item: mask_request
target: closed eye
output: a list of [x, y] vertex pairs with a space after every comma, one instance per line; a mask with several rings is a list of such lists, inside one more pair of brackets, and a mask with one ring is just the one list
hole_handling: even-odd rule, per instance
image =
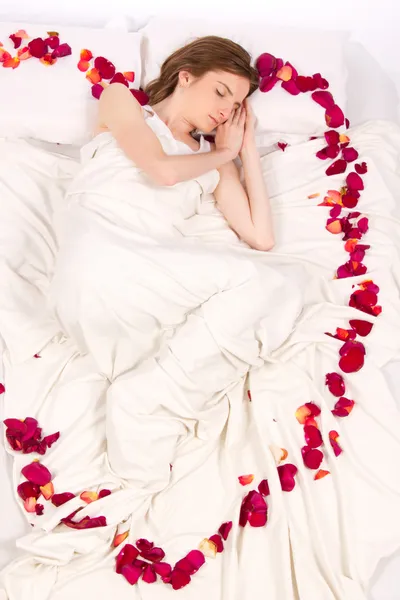
[[225, 96], [218, 90], [216, 90], [216, 91], [218, 95], [218, 96], [223, 97]]

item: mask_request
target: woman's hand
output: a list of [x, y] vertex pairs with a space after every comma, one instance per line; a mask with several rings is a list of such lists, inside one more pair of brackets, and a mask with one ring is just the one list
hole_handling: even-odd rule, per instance
[[244, 133], [242, 146], [240, 151], [242, 151], [255, 146], [255, 120], [253, 111], [251, 107], [248, 98], [244, 102], [246, 114], [245, 124], [244, 129]]
[[244, 106], [242, 106], [232, 112], [226, 122], [218, 126], [216, 131], [215, 142], [216, 149], [223, 150], [229, 150], [231, 155], [230, 159], [232, 160], [236, 158], [242, 148], [245, 130], [246, 110]]

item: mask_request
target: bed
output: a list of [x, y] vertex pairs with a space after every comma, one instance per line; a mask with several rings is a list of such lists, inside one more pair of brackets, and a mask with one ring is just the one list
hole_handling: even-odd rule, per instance
[[[371, 195], [368, 213], [372, 221], [376, 219], [379, 234], [371, 234], [371, 243], [383, 244], [381, 235], [386, 236], [383, 225], [391, 218], [394, 224], [390, 232], [395, 246], [398, 241], [395, 220], [399, 218], [400, 210], [397, 204], [400, 189], [396, 171], [400, 155], [400, 135], [396, 125], [390, 125], [398, 119], [398, 100], [393, 84], [368, 53], [360, 44], [349, 43], [346, 50], [349, 71], [355, 74], [349, 77], [347, 96], [348, 100], [346, 111], [352, 124], [350, 131], [375, 167], [380, 186], [383, 180], [389, 193], [383, 193], [383, 208], [379, 210], [374, 209]], [[64, 192], [72, 177], [78, 170], [79, 146], [67, 144], [56, 144], [31, 138], [23, 140], [8, 140], [3, 143], [3, 156], [20, 156], [20, 167], [54, 174], [52, 178], [54, 186], [51, 191], [54, 207], [62, 201]], [[2, 515], [0, 563], [2, 567], [21, 554], [23, 550], [15, 548], [15, 539], [25, 536], [29, 533], [30, 528], [23, 510], [16, 501], [16, 495], [13, 491], [12, 464], [2, 444], [1, 450], [0, 475], [4, 483], [1, 501]], [[376, 364], [380, 366], [388, 387], [400, 408], [400, 388], [399, 370], [400, 352], [394, 342], [385, 347], [385, 336], [390, 329], [384, 329], [377, 341]], [[379, 566], [368, 594], [369, 600], [396, 600], [399, 556]], [[303, 156], [299, 150], [305, 142], [282, 150], [269, 147], [267, 153], [260, 149], [266, 176], [279, 174], [284, 168], [284, 159], [291, 164]], [[287, 231], [282, 223], [282, 244], [277, 247], [277, 254], [294, 255], [298, 250], [301, 255], [304, 238], [295, 239], [291, 248], [289, 237], [296, 229], [292, 222]], [[302, 178], [293, 166], [292, 176], [299, 179], [298, 187], [308, 191], [308, 199], [313, 193], [312, 185], [320, 185], [321, 173], [309, 178]], [[62, 600], [86, 588], [79, 587], [70, 589], [66, 587], [57, 592], [53, 600]], [[286, 193], [296, 208], [296, 198], [290, 196], [291, 190], [277, 187], [271, 192], [274, 198]], [[355, 599], [360, 590], [349, 588], [341, 598]], [[365, 100], [365, 95], [359, 93], [360, 86], [369, 91], [372, 87], [378, 92]], [[388, 161], [392, 160], [391, 168], [386, 169], [379, 157], [383, 153]], [[307, 147], [320, 148], [320, 140], [307, 141]], [[375, 569], [373, 558], [365, 569], [369, 574]], [[389, 255], [395, 262], [398, 250], [398, 245]], [[398, 299], [392, 298], [392, 311], [395, 315]], [[394, 317], [388, 324], [394, 329], [399, 325]], [[99, 575], [97, 597], [100, 593], [103, 575]], [[373, 258], [376, 270], [380, 267], [379, 256]], [[396, 281], [398, 266], [394, 264], [392, 275]], [[154, 592], [146, 592], [145, 598], [155, 598]], [[3, 183], [7, 185], [7, 173], [2, 171]], [[278, 218], [286, 211], [279, 204]], [[122, 581], [115, 589], [123, 594]], [[230, 600], [234, 597], [228, 591], [224, 597]], [[319, 244], [322, 238], [319, 233], [314, 242]], [[331, 248], [328, 244], [325, 252], [329, 255]], [[257, 396], [255, 384], [252, 394]], [[387, 546], [396, 544], [389, 540]], [[376, 194], [379, 188], [376, 182], [375, 187]], [[312, 210], [309, 201], [307, 210]], [[28, 158], [24, 166], [24, 155]], [[90, 586], [87, 582], [79, 585]], [[9, 240], [5, 239], [5, 249]], [[374, 374], [378, 377], [379, 368]], [[28, 372], [21, 371], [24, 377]]]

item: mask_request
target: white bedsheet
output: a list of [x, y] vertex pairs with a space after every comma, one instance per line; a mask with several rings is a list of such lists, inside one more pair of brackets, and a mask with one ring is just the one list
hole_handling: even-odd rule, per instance
[[[381, 370], [399, 351], [398, 245], [395, 196], [400, 187], [396, 173], [400, 148], [400, 131], [385, 123], [371, 123], [351, 132], [352, 141], [369, 165], [368, 184], [362, 198], [362, 211], [370, 217], [370, 230], [364, 241], [372, 245], [366, 259], [370, 275], [381, 286], [380, 301], [385, 309], [366, 342], [368, 361], [360, 373], [347, 376], [357, 405], [348, 419], [337, 420], [330, 413], [332, 400], [323, 384], [324, 373], [336, 370], [339, 343], [323, 334], [345, 326], [349, 318], [365, 318], [346, 304], [355, 280], [332, 280], [332, 274], [345, 257], [340, 241], [323, 229], [328, 211], [306, 196], [335, 188], [335, 178], [324, 177], [325, 165], [317, 162], [314, 155], [322, 142], [316, 141], [265, 157], [264, 168], [273, 201], [278, 243], [273, 253], [253, 259], [293, 275], [293, 284], [307, 283], [304, 313], [292, 335], [278, 351], [266, 353], [267, 364], [251, 373], [248, 382], [244, 378], [216, 403], [206, 421], [193, 416], [200, 426], [173, 464], [172, 479], [165, 487], [165, 470], [157, 480], [157, 494], [148, 510], [149, 489], [132, 487], [113, 472], [104, 480], [104, 451], [101, 438], [103, 413], [101, 407], [104, 377], [99, 377], [91, 358], [76, 358], [74, 344], [58, 338], [41, 351], [41, 357], [12, 368], [6, 400], [7, 417], [18, 407], [17, 416], [41, 415], [49, 432], [60, 428], [65, 434], [43, 460], [56, 475], [54, 482], [57, 490], [80, 492], [94, 485], [108, 485], [114, 494], [85, 508], [81, 514], [107, 514], [109, 527], [77, 532], [69, 530], [42, 536], [40, 525], [48, 531], [82, 502], [45, 513], [45, 517], [29, 517], [39, 528], [18, 544], [54, 564], [71, 563], [59, 569], [58, 587], [51, 597], [60, 600], [89, 590], [101, 598], [117, 592], [124, 598], [162, 598], [170, 589], [162, 584], [130, 586], [114, 574], [112, 557], [100, 564], [100, 557], [114, 535], [115, 526], [133, 510], [132, 540], [144, 536], [163, 546], [174, 562], [226, 520], [234, 518], [234, 533], [227, 543], [227, 550], [198, 573], [185, 591], [185, 598], [235, 598], [235, 589], [242, 598], [252, 598], [262, 585], [270, 599], [296, 598], [290, 569], [294, 569], [300, 599], [338, 598], [352, 600], [365, 598], [363, 590], [380, 557], [395, 550], [400, 541], [397, 470], [399, 454], [397, 414]], [[326, 431], [335, 428], [340, 432], [344, 453], [337, 460], [327, 448], [326, 462], [332, 475], [316, 482], [301, 462], [302, 429], [294, 417], [297, 407], [311, 399], [322, 405]], [[57, 244], [48, 241], [44, 254], [50, 256], [43, 281], [43, 267], [33, 260], [27, 265], [24, 243], [32, 235], [38, 248], [45, 236], [37, 227], [35, 211], [30, 211], [23, 236], [5, 239], [2, 255], [17, 247], [27, 292], [18, 298], [25, 301], [18, 318], [27, 314], [43, 324], [43, 340], [48, 334], [46, 316], [41, 305]], [[271, 489], [269, 522], [263, 530], [248, 527], [241, 533], [235, 526], [241, 499], [252, 486], [240, 488], [237, 476], [254, 472], [256, 481], [268, 476]], [[58, 568], [54, 566], [35, 568], [35, 561], [28, 561], [6, 575], [11, 600], [25, 600], [34, 588], [38, 600], [46, 599]], [[233, 239], [220, 216], [214, 212], [211, 203], [204, 203], [203, 212], [187, 224], [186, 236], [213, 242]], [[285, 447], [300, 471], [292, 493], [281, 493], [270, 444]], [[43, 161], [37, 197], [48, 216], [55, 203], [62, 202], [62, 188], [47, 190], [45, 171], [53, 164], [36, 149], [29, 159]], [[145, 375], [140, 387], [131, 387], [130, 373], [111, 387], [112, 398], [126, 398], [125, 389], [139, 390], [145, 402], [157, 401], [156, 380]], [[17, 216], [27, 202], [41, 213], [38, 204], [24, 196], [21, 182]], [[134, 452], [124, 456], [124, 467], [140, 467], [153, 456], [146, 450], [141, 464], [127, 461]], [[72, 575], [94, 566], [96, 571], [68, 583]], [[121, 430], [135, 424], [136, 411], [126, 421], [118, 419]], [[191, 344], [178, 348], [180, 360], [190, 357]], [[16, 476], [28, 457], [17, 457]], [[96, 413], [86, 410], [91, 401], [101, 412]], [[70, 550], [82, 554], [70, 563]], [[253, 395], [250, 405], [246, 394], [248, 384]], [[68, 171], [74, 165], [67, 161], [62, 166]], [[3, 176], [6, 181], [11, 172], [5, 169]], [[71, 410], [71, 398], [77, 401]]]

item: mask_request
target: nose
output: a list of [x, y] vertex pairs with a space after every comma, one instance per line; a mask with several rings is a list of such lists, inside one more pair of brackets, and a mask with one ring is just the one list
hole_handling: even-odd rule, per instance
[[227, 105], [223, 107], [220, 107], [219, 112], [219, 117], [221, 121], [223, 121], [227, 120], [231, 113], [233, 109], [234, 108], [230, 105]]

